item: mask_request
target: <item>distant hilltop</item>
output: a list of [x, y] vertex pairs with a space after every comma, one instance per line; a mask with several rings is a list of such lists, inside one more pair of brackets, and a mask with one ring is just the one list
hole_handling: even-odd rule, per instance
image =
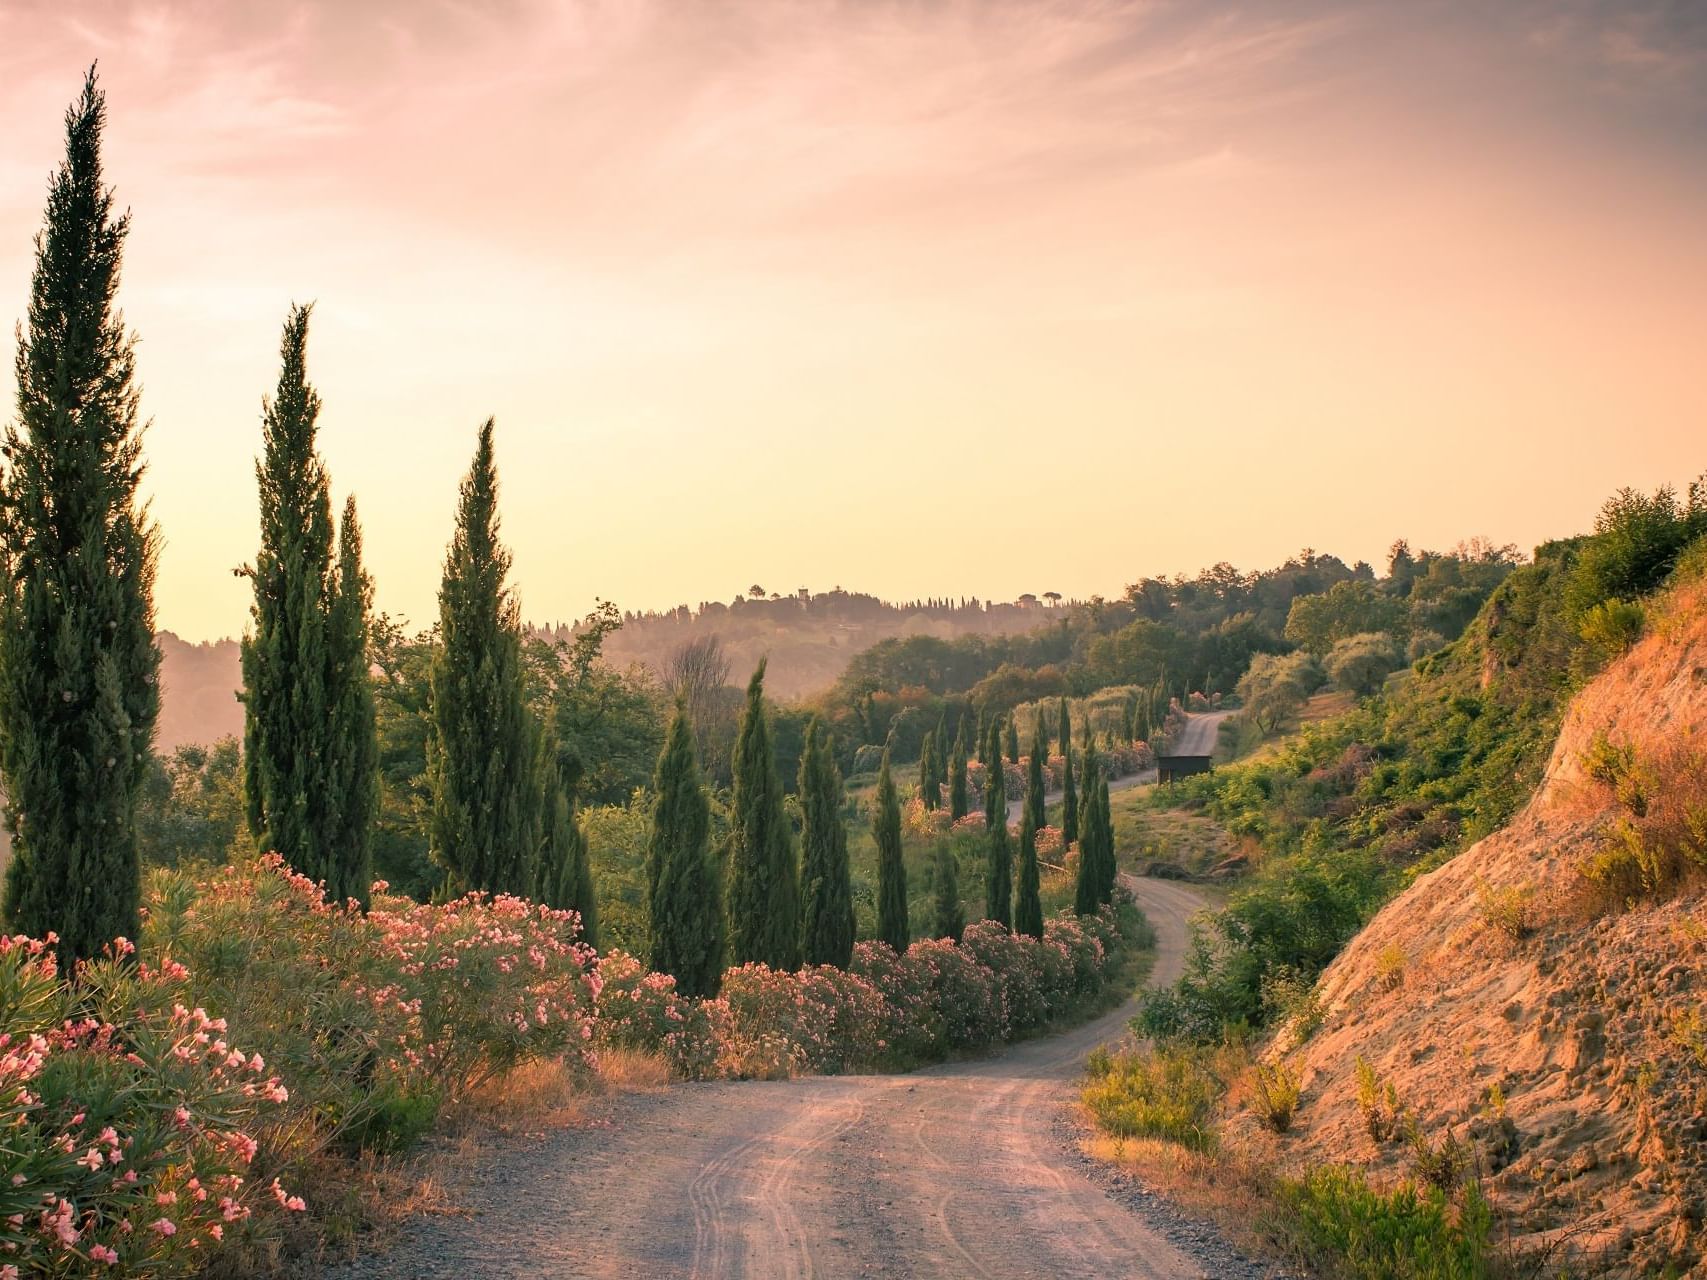
[[[639, 665], [659, 674], [686, 644], [715, 635], [731, 663], [731, 679], [741, 683], [760, 658], [768, 656], [767, 689], [778, 698], [793, 700], [832, 686], [855, 654], [885, 639], [921, 634], [950, 639], [969, 634], [997, 635], [1029, 631], [1079, 604], [1056, 593], [1026, 594], [1011, 602], [986, 602], [974, 597], [941, 597], [896, 603], [839, 588], [814, 594], [802, 587], [784, 596], [755, 585], [729, 602], [712, 601], [668, 610], [624, 613], [622, 627], [604, 641], [604, 659], [618, 668]], [[162, 705], [155, 748], [163, 754], [189, 743], [208, 743], [243, 731], [243, 709], [235, 694], [241, 683], [239, 642], [233, 638], [195, 644], [164, 630], [157, 636], [162, 652]], [[529, 627], [536, 634], [568, 640], [577, 624], [559, 623]]]

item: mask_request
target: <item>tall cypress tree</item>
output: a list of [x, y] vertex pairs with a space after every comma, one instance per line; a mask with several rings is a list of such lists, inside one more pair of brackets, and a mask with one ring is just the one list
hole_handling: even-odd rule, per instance
[[1014, 911], [1014, 931], [1040, 940], [1043, 935], [1043, 915], [1040, 897], [1040, 876], [1036, 845], [1036, 831], [1031, 815], [1028, 811], [1022, 822], [1020, 841], [1018, 890]]
[[1000, 723], [992, 723], [987, 744], [992, 760], [986, 796], [987, 850], [986, 887], [986, 918], [997, 922], [1010, 929], [1012, 921], [1012, 859], [1007, 827], [1005, 781], [1000, 748]]
[[1100, 766], [1097, 760], [1094, 741], [1088, 734], [1081, 772], [1081, 800], [1077, 819], [1079, 831], [1079, 859], [1075, 884], [1075, 911], [1079, 914], [1094, 914], [1100, 901], [1100, 888], [1102, 881], [1101, 825], [1098, 819], [1098, 807]]
[[1050, 741], [1049, 730], [1043, 704], [1040, 700], [1036, 711], [1034, 729], [1034, 742], [1041, 744], [1042, 753], [1046, 761], [1048, 756]]
[[878, 901], [877, 906], [877, 936], [898, 953], [904, 953], [910, 944], [910, 926], [902, 843], [899, 805], [886, 750], [880, 773], [873, 824], [873, 834], [877, 849]]
[[1030, 818], [1034, 831], [1046, 826], [1046, 783], [1044, 769], [1044, 757], [1046, 750], [1041, 733], [1034, 741], [1028, 763], [1027, 789], [1025, 815]]
[[855, 929], [846, 828], [842, 820], [844, 785], [821, 723], [815, 716], [810, 724], [800, 767], [798, 794], [803, 814], [802, 890], [803, 894], [802, 941], [804, 963], [846, 968], [851, 960]]
[[920, 797], [925, 809], [929, 811], [937, 808], [940, 794], [935, 782], [935, 731], [927, 731], [921, 748], [920, 765], [919, 788]]
[[1099, 877], [1097, 892], [1099, 903], [1112, 903], [1118, 875], [1108, 781], [1105, 775], [1100, 779], [1098, 789], [1099, 797], [1098, 814], [1099, 828]]
[[969, 808], [966, 747], [964, 737], [965, 722], [964, 717], [958, 728], [949, 769], [950, 820], [957, 822], [968, 814]]
[[[372, 586], [362, 566], [362, 540], [355, 499], [351, 495], [346, 501], [339, 532], [337, 582], [328, 631], [330, 714], [332, 729], [328, 744], [328, 775], [337, 794], [333, 809], [334, 824], [327, 845], [330, 854], [326, 877], [329, 894], [339, 901], [355, 898], [366, 905], [372, 881], [372, 848], [380, 800], [380, 765], [375, 702], [368, 656]], [[343, 877], [335, 884], [334, 870]]]
[[1063, 759], [1063, 816], [1062, 825], [1064, 846], [1069, 846], [1079, 839], [1077, 789], [1075, 784], [1071, 743], [1071, 726], [1068, 702], [1064, 696], [1060, 704], [1060, 725], [1059, 729]]
[[543, 734], [526, 701], [518, 603], [505, 584], [511, 558], [500, 542], [492, 419], [480, 427], [476, 454], [461, 485], [455, 532], [447, 555], [439, 595], [439, 641], [430, 667], [431, 729], [428, 744], [428, 772], [433, 798], [430, 832], [434, 857], [446, 868], [451, 888], [527, 894], [536, 890], [543, 844], [544, 799], [540, 790], [539, 755], [544, 749]]
[[654, 776], [655, 805], [648, 849], [649, 964], [653, 970], [675, 976], [679, 990], [690, 996], [715, 996], [721, 983], [724, 953], [723, 884], [720, 864], [710, 845], [710, 806], [701, 783], [692, 730], [684, 707], [678, 703]]
[[116, 936], [137, 936], [140, 884], [134, 806], [146, 771], [159, 703], [152, 602], [158, 535], [136, 493], [143, 469], [133, 343], [113, 305], [129, 215], [114, 216], [111, 191], [103, 183], [100, 148], [106, 105], [91, 69], [78, 102], [65, 114], [66, 159], [50, 182], [44, 229], [38, 237], [27, 323], [20, 327], [15, 362], [18, 412], [4, 433], [6, 468], [0, 483], [0, 553], [8, 587], [0, 596], [0, 771], [13, 847], [5, 884], [5, 916], [12, 929], [39, 937], [55, 931], [62, 966], [96, 954]]
[[772, 748], [763, 693], [765, 662], [761, 660], [747, 688], [747, 703], [740, 726], [733, 764], [734, 789], [729, 840], [729, 937], [731, 962], [737, 965], [758, 961], [783, 972], [799, 968], [800, 914], [798, 879], [791, 828], [783, 804], [783, 791]]
[[1019, 762], [1019, 741], [1017, 731], [1017, 715], [1011, 712], [1006, 719], [1006, 756], [1009, 761], [1016, 764]]
[[934, 867], [934, 938], [949, 938], [959, 943], [965, 926], [965, 917], [959, 886], [958, 863], [949, 841], [940, 841], [937, 846]]
[[542, 752], [543, 767], [550, 773], [543, 787], [547, 811], [544, 824], [545, 840], [537, 897], [553, 909], [576, 911], [580, 918], [581, 940], [591, 947], [598, 947], [598, 925], [596, 901], [587, 842], [578, 822], [553, 752]]

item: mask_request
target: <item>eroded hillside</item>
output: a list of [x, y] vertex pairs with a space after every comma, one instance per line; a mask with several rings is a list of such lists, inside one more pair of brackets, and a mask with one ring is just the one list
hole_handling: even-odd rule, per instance
[[[1292, 1168], [1326, 1162], [1359, 1165], [1380, 1176], [1479, 1174], [1484, 1191], [1527, 1245], [1553, 1245], [1600, 1270], [1702, 1267], [1707, 1247], [1707, 1019], [1703, 1015], [1707, 908], [1687, 869], [1707, 833], [1707, 588], [1697, 582], [1654, 607], [1648, 635], [1574, 698], [1536, 795], [1509, 825], [1413, 883], [1386, 906], [1327, 969], [1318, 987], [1319, 1004], [1276, 1031], [1265, 1057], [1289, 1064], [1303, 1090], [1292, 1130], [1276, 1137], [1242, 1107], [1230, 1107], [1228, 1138], [1254, 1155]], [[1583, 869], [1598, 857], [1598, 879]]]

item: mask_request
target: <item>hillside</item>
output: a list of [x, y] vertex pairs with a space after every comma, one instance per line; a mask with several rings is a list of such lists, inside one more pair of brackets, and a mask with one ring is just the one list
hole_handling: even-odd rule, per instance
[[[1598, 1275], [1620, 1268], [1699, 1267], [1707, 1241], [1701, 1225], [1707, 1205], [1707, 1027], [1701, 1011], [1707, 913], [1697, 892], [1665, 900], [1707, 849], [1707, 785], [1700, 745], [1707, 730], [1707, 588], [1696, 582], [1654, 607], [1648, 635], [1572, 700], [1535, 795], [1508, 825], [1424, 875], [1389, 902], [1324, 971], [1314, 1006], [1277, 1029], [1265, 1055], [1295, 1071], [1303, 1095], [1290, 1132], [1277, 1138], [1243, 1108], [1227, 1120], [1228, 1141], [1288, 1169], [1328, 1163], [1364, 1166], [1381, 1176], [1480, 1172], [1483, 1191], [1525, 1244], [1557, 1244]], [[1373, 1141], [1369, 1114], [1413, 1121], [1418, 1138]], [[1359, 1099], [1358, 1060], [1372, 1067], [1380, 1089]]]

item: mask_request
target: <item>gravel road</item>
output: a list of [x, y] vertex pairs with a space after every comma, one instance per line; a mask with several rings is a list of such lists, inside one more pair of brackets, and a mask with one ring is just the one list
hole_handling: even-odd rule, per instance
[[[454, 1190], [472, 1216], [424, 1218], [410, 1225], [392, 1250], [330, 1271], [344, 1280], [544, 1277], [838, 1280], [867, 1276], [1167, 1280], [1260, 1277], [1270, 1273], [1238, 1257], [1205, 1228], [1123, 1193], [1072, 1148], [1066, 1110], [1086, 1053], [1123, 1032], [1130, 1005], [1070, 1032], [1023, 1043], [1000, 1055], [901, 1075], [693, 1084], [618, 1099], [607, 1127], [577, 1129], [508, 1144], [468, 1170], [467, 1186]], [[1129, 879], [1159, 938], [1153, 981], [1168, 982], [1180, 972], [1189, 919], [1203, 901], [1177, 882]]]

